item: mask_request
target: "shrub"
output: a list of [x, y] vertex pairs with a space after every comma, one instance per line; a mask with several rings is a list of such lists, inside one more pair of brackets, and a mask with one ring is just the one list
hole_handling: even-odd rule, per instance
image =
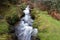
[[8, 24], [13, 25], [18, 21], [19, 21], [19, 19], [18, 15], [14, 15], [11, 17], [7, 17], [6, 19], [8, 23]]

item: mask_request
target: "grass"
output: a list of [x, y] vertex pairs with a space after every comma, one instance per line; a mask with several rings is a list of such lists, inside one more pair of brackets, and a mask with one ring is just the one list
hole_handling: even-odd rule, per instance
[[17, 7], [13, 6], [12, 6], [9, 8], [10, 9], [4, 12], [5, 13], [5, 17], [13, 16], [13, 15], [17, 14], [17, 9], [16, 11]]
[[10, 17], [16, 14], [16, 8], [17, 7], [13, 6], [9, 8], [10, 9], [2, 13], [5, 14], [4, 17], [4, 19], [1, 19], [0, 22], [0, 34], [2, 30], [3, 33], [4, 32], [6, 32], [4, 31], [8, 29], [8, 23], [6, 21], [6, 17], [9, 17], [10, 15]]
[[[60, 40], [60, 21], [58, 21], [50, 16], [48, 15], [48, 12], [45, 11], [39, 11], [39, 10], [37, 10], [39, 12], [35, 14], [38, 14], [36, 15], [37, 16], [34, 23], [35, 23], [35, 27], [36, 25], [36, 24], [39, 30], [39, 33], [38, 34], [39, 37], [41, 40]], [[35, 12], [36, 12], [36, 11]], [[38, 24], [38, 25], [37, 24]]]
[[7, 34], [4, 34], [0, 35], [0, 40], [12, 40], [12, 36]]
[[7, 33], [8, 31], [8, 25], [6, 21], [5, 20], [1, 20], [0, 25], [0, 33]]
[[8, 40], [9, 35], [7, 34], [9, 30], [9, 28], [8, 30], [9, 26], [7, 22], [6, 23], [6, 18], [9, 17], [10, 17], [16, 14], [17, 12], [16, 11], [16, 7], [15, 6], [11, 6], [9, 9], [3, 12], [4, 16], [4, 19], [0, 19], [0, 32], [1, 36], [0, 34], [0, 40]]

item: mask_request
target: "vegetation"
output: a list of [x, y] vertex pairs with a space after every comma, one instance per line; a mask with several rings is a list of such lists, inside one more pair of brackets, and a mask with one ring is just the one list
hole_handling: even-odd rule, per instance
[[[34, 24], [33, 27], [35, 27], [39, 29], [39, 33], [38, 33], [38, 36], [41, 40], [60, 40], [59, 36], [60, 37], [60, 31], [59, 30], [60, 30], [60, 21], [58, 21], [52, 18], [51, 16], [49, 16], [47, 11], [41, 11], [41, 10], [34, 9], [33, 13], [34, 13], [34, 15], [36, 15], [36, 18], [34, 22]], [[37, 15], [36, 15], [37, 14]]]
[[[8, 40], [8, 36], [10, 39], [13, 40], [11, 39], [11, 34], [9, 35], [8, 32], [12, 31], [9, 28], [11, 28], [10, 24], [14, 24], [17, 20], [16, 19], [16, 17], [19, 18], [17, 17], [16, 6], [11, 6], [9, 9], [2, 13], [5, 14], [3, 19], [0, 19], [0, 40]], [[9, 24], [7, 21], [9, 21], [12, 22], [12, 23]], [[10, 18], [9, 17], [10, 17]], [[9, 18], [9, 19], [8, 18]], [[11, 19], [10, 18], [11, 18]], [[10, 20], [9, 19], [10, 19]], [[13, 21], [13, 22], [12, 21]], [[13, 27], [12, 28], [13, 28]]]
[[[35, 19], [33, 25], [34, 28], [38, 28], [39, 31], [38, 36], [39, 39], [41, 39], [41, 40], [60, 40], [60, 20], [59, 21], [51, 17], [49, 13], [51, 13], [51, 15], [57, 18], [56, 16], [57, 15], [59, 19], [60, 19], [60, 0], [50, 0], [50, 1], [48, 1], [46, 0], [46, 1], [43, 0], [42, 3], [39, 0], [31, 0], [31, 5], [39, 4], [39, 5], [36, 5], [36, 7], [34, 7], [31, 9], [31, 15], [35, 16]], [[9, 35], [8, 32], [11, 32], [13, 30], [13, 26], [15, 25], [15, 23], [18, 22], [20, 17], [22, 16], [21, 13], [24, 13], [22, 12], [26, 8], [26, 4], [28, 4], [27, 0], [25, 0], [22, 2], [22, 0], [21, 0], [22, 3], [18, 4], [18, 6], [15, 5], [18, 3], [19, 0], [0, 0], [0, 8], [2, 8], [0, 9], [0, 16], [4, 18], [0, 18], [0, 40], [7, 40], [10, 39], [10, 40], [13, 40], [11, 39], [11, 34]], [[44, 8], [44, 11], [41, 9], [41, 7]], [[40, 5], [40, 3], [44, 5]], [[57, 13], [56, 15], [54, 14]], [[53, 13], [53, 11], [55, 12]], [[34, 4], [34, 3], [36, 3]], [[43, 6], [45, 6], [43, 7]], [[58, 11], [56, 12], [56, 11]], [[25, 1], [25, 2], [24, 1]], [[38, 2], [39, 1], [39, 2]], [[23, 3], [24, 2], [24, 3]], [[32, 6], [31, 7], [32, 7]], [[39, 6], [39, 7], [38, 6]], [[55, 10], [55, 11], [54, 10]], [[59, 14], [58, 14], [59, 13]], [[49, 14], [49, 15], [48, 14]], [[59, 16], [58, 15], [59, 15]], [[8, 37], [9, 37], [9, 38]]]

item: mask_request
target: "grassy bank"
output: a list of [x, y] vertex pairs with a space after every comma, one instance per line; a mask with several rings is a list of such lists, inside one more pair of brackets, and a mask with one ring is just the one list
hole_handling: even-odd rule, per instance
[[33, 10], [35, 11], [34, 15], [36, 13], [37, 14], [36, 17], [34, 24], [34, 27], [36, 27], [40, 30], [39, 31], [38, 35], [41, 40], [60, 40], [60, 21], [58, 21], [47, 14], [49, 13], [45, 11]]
[[17, 13], [16, 8], [16, 6], [11, 6], [11, 7], [3, 12], [2, 13], [4, 14], [4, 18], [2, 19], [0, 19], [0, 40], [8, 40], [9, 34], [8, 36], [9, 28], [8, 30], [9, 26], [9, 25], [6, 20], [7, 17], [11, 17], [15, 15]]

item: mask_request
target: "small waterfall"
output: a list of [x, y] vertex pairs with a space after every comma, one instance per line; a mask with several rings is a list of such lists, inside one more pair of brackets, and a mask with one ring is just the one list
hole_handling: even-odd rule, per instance
[[25, 15], [22, 19], [21, 17], [21, 21], [19, 21], [19, 23], [15, 28], [15, 33], [18, 39], [19, 40], [31, 40], [31, 36], [37, 36], [35, 35], [39, 32], [38, 31], [37, 29], [32, 27], [33, 23], [34, 20], [32, 19], [30, 15], [30, 11], [28, 10], [30, 10], [29, 5], [28, 5], [23, 12], [25, 13]]

